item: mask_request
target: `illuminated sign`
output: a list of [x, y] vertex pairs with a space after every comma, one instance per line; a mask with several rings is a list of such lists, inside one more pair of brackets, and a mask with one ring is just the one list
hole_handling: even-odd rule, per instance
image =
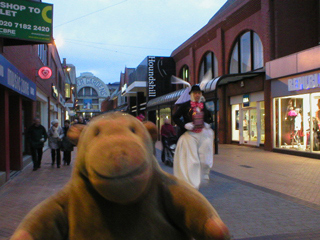
[[0, 37], [9, 38], [13, 38], [27, 40], [36, 42], [51, 43], [53, 38], [52, 37], [52, 27], [53, 5], [39, 2], [20, 0], [4, 0], [0, 2], [0, 13], [1, 17], [0, 24]]
[[310, 89], [316, 88], [320, 87], [320, 73], [314, 73], [316, 74], [311, 74], [297, 77], [288, 79], [288, 91], [296, 91]]
[[38, 74], [41, 79], [49, 79], [52, 75], [52, 70], [48, 67], [44, 66], [46, 67], [42, 67], [38, 70]]
[[245, 94], [244, 96], [243, 94], [243, 106], [245, 107], [249, 107], [250, 105], [249, 94]]
[[58, 90], [52, 83], [52, 96], [56, 99], [58, 99], [59, 93], [58, 94]]

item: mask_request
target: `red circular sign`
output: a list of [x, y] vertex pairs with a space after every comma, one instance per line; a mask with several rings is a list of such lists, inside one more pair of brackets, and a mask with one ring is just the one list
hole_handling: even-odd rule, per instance
[[49, 79], [52, 75], [52, 70], [48, 67], [41, 67], [38, 72], [38, 76], [39, 75], [41, 79]]

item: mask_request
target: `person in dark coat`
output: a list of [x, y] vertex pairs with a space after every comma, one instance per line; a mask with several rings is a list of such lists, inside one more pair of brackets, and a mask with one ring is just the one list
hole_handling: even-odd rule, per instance
[[65, 120], [64, 122], [63, 133], [64, 131], [64, 136], [62, 140], [62, 149], [61, 149], [63, 152], [63, 159], [64, 165], [70, 165], [71, 159], [71, 152], [73, 151], [74, 147], [74, 146], [69, 140], [67, 136], [67, 132], [68, 132], [70, 126], [70, 122], [69, 120]]
[[193, 85], [189, 93], [191, 100], [184, 103], [179, 107], [172, 117], [174, 121], [184, 132], [179, 139], [177, 145], [174, 156], [174, 175], [179, 178], [184, 180], [197, 189], [199, 189], [201, 182], [209, 180], [209, 173], [213, 163], [213, 142], [214, 134], [210, 124], [212, 121], [212, 117], [205, 104], [201, 89], [198, 85]]
[[47, 139], [48, 138], [46, 130], [40, 123], [40, 119], [35, 117], [33, 125], [29, 127], [26, 134], [27, 138], [27, 142], [29, 142], [30, 146], [33, 164], [33, 170], [35, 171], [39, 168], [41, 167], [41, 163], [43, 152], [44, 143]]
[[57, 168], [60, 168], [61, 158], [60, 153], [61, 143], [64, 136], [62, 128], [59, 125], [59, 121], [60, 120], [56, 119], [51, 122], [51, 127], [48, 131], [49, 142], [49, 146], [51, 149], [52, 166], [54, 166], [55, 162], [56, 159], [57, 161]]

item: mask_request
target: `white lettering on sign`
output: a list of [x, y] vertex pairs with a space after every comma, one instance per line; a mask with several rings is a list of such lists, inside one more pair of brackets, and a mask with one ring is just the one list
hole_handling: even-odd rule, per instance
[[2, 8], [18, 11], [23, 11], [27, 8], [23, 5], [16, 4], [4, 2], [0, 2], [0, 8]]
[[317, 74], [312, 74], [304, 76], [288, 79], [288, 91], [297, 91], [302, 90], [311, 89], [315, 88], [320, 87], [320, 73], [315, 73]]
[[23, 93], [27, 95], [29, 95], [29, 83], [24, 80], [15, 73], [9, 69], [8, 70], [8, 76], [7, 81], [8, 85], [19, 92]]
[[105, 96], [107, 95], [106, 86], [102, 81], [95, 79], [88, 78], [86, 79], [81, 79], [77, 81], [77, 85], [78, 89], [79, 89], [84, 86], [91, 86], [95, 88], [96, 89], [98, 89], [100, 97], [101, 96]]
[[148, 59], [148, 77], [149, 93], [149, 97], [156, 97], [156, 79], [154, 77], [154, 71], [155, 57], [151, 57], [151, 55]]

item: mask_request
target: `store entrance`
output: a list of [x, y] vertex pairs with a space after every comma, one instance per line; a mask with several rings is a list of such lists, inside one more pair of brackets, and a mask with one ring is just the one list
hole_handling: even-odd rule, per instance
[[242, 144], [257, 145], [258, 138], [257, 115], [257, 109], [255, 108], [251, 108], [253, 109], [243, 109], [242, 115], [243, 129], [243, 135]]

